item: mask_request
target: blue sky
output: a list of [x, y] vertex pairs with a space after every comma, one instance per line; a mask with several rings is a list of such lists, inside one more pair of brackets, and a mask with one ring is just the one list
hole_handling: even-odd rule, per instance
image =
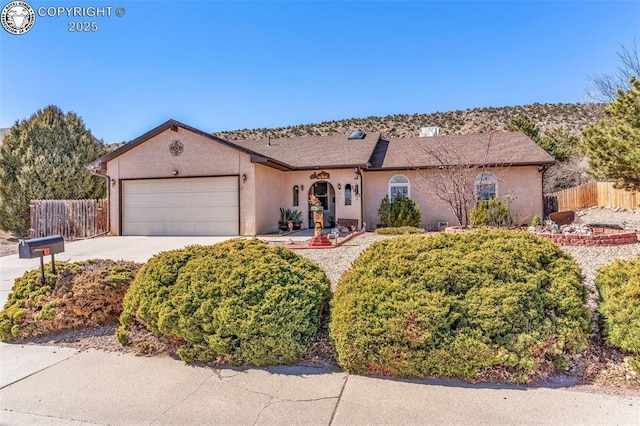
[[[583, 101], [589, 74], [615, 71], [620, 45], [640, 44], [640, 2], [560, 2], [302, 1], [113, 1], [31, 1], [31, 7], [87, 6], [112, 7], [111, 17], [36, 16], [36, 25], [26, 34], [17, 36], [0, 29], [0, 127], [8, 127], [50, 104], [78, 113], [95, 136], [109, 143], [132, 139], [172, 117], [208, 132], [246, 128], [283, 126], [376, 115], [424, 113], [481, 107]], [[70, 22], [97, 22], [96, 32], [68, 32]], [[115, 16], [116, 7], [125, 7], [124, 17]]]

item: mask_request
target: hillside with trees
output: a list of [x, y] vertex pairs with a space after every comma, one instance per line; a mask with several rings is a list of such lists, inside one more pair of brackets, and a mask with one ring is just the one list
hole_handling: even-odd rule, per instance
[[531, 105], [502, 107], [491, 107], [421, 114], [401, 114], [378, 117], [355, 118], [275, 128], [244, 129], [214, 133], [215, 135], [228, 140], [259, 139], [270, 137], [281, 138], [297, 136], [320, 136], [338, 134], [347, 134], [356, 129], [372, 132], [381, 132], [388, 138], [418, 136], [421, 127], [430, 126], [440, 127], [440, 135], [458, 135], [488, 132], [494, 130], [500, 131], [505, 130], [513, 119], [519, 116], [525, 116], [533, 122], [541, 135], [558, 128], [563, 129], [571, 135], [577, 136], [592, 123], [601, 119], [603, 104], [591, 103], [572, 103], [542, 104], [536, 103]]

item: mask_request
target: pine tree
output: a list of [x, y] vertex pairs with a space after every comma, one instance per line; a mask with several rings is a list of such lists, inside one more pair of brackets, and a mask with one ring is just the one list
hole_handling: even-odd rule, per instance
[[591, 125], [583, 132], [584, 138], [581, 148], [589, 159], [590, 173], [597, 178], [617, 180], [616, 186], [634, 191], [640, 191], [640, 82], [635, 78], [631, 78], [629, 91], [619, 90], [617, 99], [604, 108], [604, 118], [597, 123]]
[[11, 231], [20, 235], [25, 235], [29, 228], [29, 202], [33, 199], [64, 199], [103, 198], [105, 193], [104, 180], [91, 175], [85, 166], [105, 153], [105, 146], [87, 130], [81, 118], [73, 112], [65, 113], [56, 106], [49, 106], [32, 115], [29, 119], [17, 122], [6, 136], [0, 149], [0, 229]]
[[518, 114], [510, 120], [508, 124], [505, 127], [506, 130], [511, 131], [520, 131], [522, 132], [531, 139], [537, 144], [541, 143], [540, 142], [540, 138], [539, 131], [535, 123], [528, 117], [526, 115]]

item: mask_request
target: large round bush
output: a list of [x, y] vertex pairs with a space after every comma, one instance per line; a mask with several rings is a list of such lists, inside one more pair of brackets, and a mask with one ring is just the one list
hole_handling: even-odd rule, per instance
[[584, 349], [589, 316], [585, 306], [586, 293], [577, 264], [552, 243], [525, 232], [493, 230], [480, 230], [456, 235], [442, 234], [434, 237], [405, 236], [379, 242], [367, 248], [338, 283], [334, 299], [330, 332], [336, 346], [338, 361], [347, 371], [360, 374], [379, 374], [403, 377], [450, 376], [474, 378], [485, 368], [496, 366], [511, 373], [516, 381], [527, 381], [545, 359], [560, 361], [564, 352]]
[[612, 263], [599, 269], [596, 274], [596, 282], [601, 298], [599, 309], [603, 319], [606, 338], [609, 344], [636, 355], [640, 355], [640, 256], [634, 259], [624, 260], [616, 260]]
[[127, 328], [135, 318], [154, 332], [182, 338], [188, 343], [177, 352], [184, 361], [221, 361], [239, 365], [243, 364], [268, 365], [293, 363], [306, 353], [313, 342], [319, 325], [322, 308], [329, 298], [330, 284], [325, 274], [317, 265], [285, 248], [269, 246], [257, 239], [249, 240], [238, 239], [211, 246], [194, 246], [158, 254], [144, 265], [126, 295], [118, 338], [124, 344], [127, 340]]

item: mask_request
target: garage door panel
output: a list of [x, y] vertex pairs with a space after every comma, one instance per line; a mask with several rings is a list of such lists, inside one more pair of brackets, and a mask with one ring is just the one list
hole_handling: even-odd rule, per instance
[[191, 178], [142, 180], [124, 181], [123, 186], [123, 235], [239, 235], [238, 177], [220, 177], [218, 178]]
[[127, 223], [140, 222], [160, 222], [164, 221], [169, 222], [185, 222], [187, 217], [191, 221], [195, 220], [203, 222], [214, 222], [225, 221], [238, 222], [238, 213], [234, 205], [232, 206], [235, 211], [231, 211], [232, 209], [226, 206], [218, 206], [204, 209], [200, 208], [193, 208], [187, 209], [183, 207], [167, 207], [155, 209], [145, 209], [141, 208], [128, 210], [127, 219]]
[[165, 208], [182, 208], [186, 206], [191, 207], [212, 207], [223, 206], [228, 207], [233, 206], [237, 206], [238, 193], [220, 194], [207, 194], [206, 199], [201, 192], [196, 196], [181, 194], [163, 194], [159, 193], [154, 195], [146, 194], [128, 194], [124, 197], [124, 201], [128, 208], [133, 209], [147, 209], [151, 206], [161, 206]]

